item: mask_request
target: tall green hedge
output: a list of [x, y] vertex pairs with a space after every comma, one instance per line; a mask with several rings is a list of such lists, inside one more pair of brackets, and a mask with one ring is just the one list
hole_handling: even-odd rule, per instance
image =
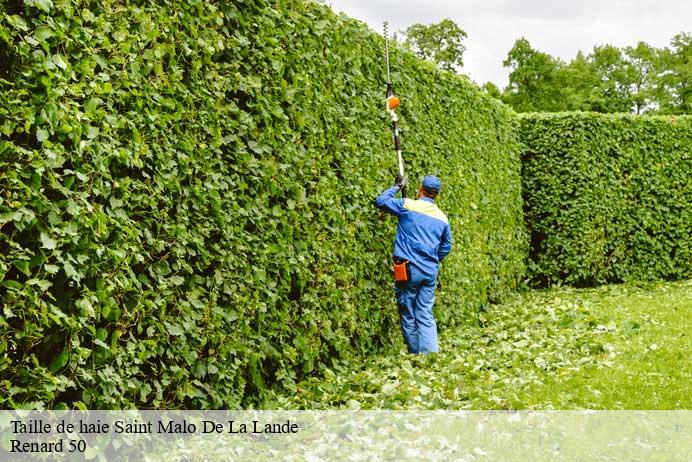
[[[0, 377], [0, 404], [4, 407], [175, 407], [212, 408], [256, 405], [268, 386], [291, 390], [297, 380], [352, 355], [374, 354], [400, 344], [388, 262], [396, 223], [373, 208], [374, 197], [393, 182], [396, 163], [384, 110], [383, 41], [365, 26], [309, 1], [247, 1], [18, 0], [0, 3]], [[403, 102], [400, 113], [405, 156], [412, 182], [429, 172], [443, 178], [441, 206], [451, 218], [455, 248], [444, 268], [437, 305], [442, 327], [473, 319], [479, 307], [513, 288], [522, 273], [525, 254], [520, 198], [519, 151], [510, 111], [483, 94], [472, 84], [394, 49], [392, 77]]]
[[523, 153], [523, 190], [526, 221], [531, 237], [529, 276], [538, 285], [565, 283], [581, 286], [624, 281], [656, 279], [676, 279], [692, 277], [692, 117], [643, 117], [581, 113], [529, 114], [520, 116], [520, 135]]

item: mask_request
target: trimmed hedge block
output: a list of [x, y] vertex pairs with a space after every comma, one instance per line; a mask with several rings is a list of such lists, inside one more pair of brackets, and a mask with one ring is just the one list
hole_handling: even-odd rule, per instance
[[[219, 4], [202, 0], [145, 2], [52, 0], [0, 4], [0, 404], [4, 407], [84, 407], [227, 408], [258, 405], [266, 388], [293, 389], [297, 380], [351, 356], [378, 353], [401, 343], [389, 269], [395, 221], [378, 214], [371, 201], [392, 182], [397, 167], [384, 108], [383, 40], [360, 24], [312, 2], [252, 0]], [[513, 289], [523, 273], [525, 246], [520, 194], [519, 147], [510, 110], [486, 96], [468, 80], [442, 72], [404, 52], [392, 50], [392, 75], [401, 104], [402, 139], [411, 182], [430, 172], [443, 178], [441, 206], [451, 219], [456, 247], [444, 269], [437, 305], [441, 327], [475, 320], [477, 309]]]
[[519, 132], [522, 144], [524, 205], [527, 227], [531, 235], [529, 274], [534, 283], [541, 286], [565, 283], [581, 287], [607, 283], [656, 279], [673, 280], [692, 277], [692, 117], [639, 117], [628, 115], [607, 115], [591, 113], [521, 114]]

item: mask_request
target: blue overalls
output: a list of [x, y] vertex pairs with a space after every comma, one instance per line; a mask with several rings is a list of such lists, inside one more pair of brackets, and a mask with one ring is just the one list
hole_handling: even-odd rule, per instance
[[403, 283], [395, 283], [395, 294], [399, 311], [401, 329], [410, 353], [426, 353], [438, 351], [437, 329], [433, 313], [433, 308], [439, 263], [450, 253], [452, 246], [451, 229], [446, 216], [437, 206], [431, 198], [423, 197], [419, 199], [398, 199], [394, 197], [399, 189], [395, 186], [383, 192], [375, 201], [376, 207], [398, 217], [398, 226], [394, 246], [394, 257], [410, 261], [411, 280]]

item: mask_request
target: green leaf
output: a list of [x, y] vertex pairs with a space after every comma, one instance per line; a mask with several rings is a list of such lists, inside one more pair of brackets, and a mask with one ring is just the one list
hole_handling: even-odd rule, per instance
[[55, 65], [61, 69], [67, 69], [67, 64], [64, 60], [62, 56], [58, 54], [55, 54], [52, 56], [52, 60]]
[[40, 232], [40, 239], [42, 244], [42, 248], [46, 249], [51, 250], [56, 248], [56, 244], [55, 240], [54, 240], [44, 232]]
[[186, 280], [182, 277], [177, 275], [170, 278], [171, 282], [175, 285], [178, 286], [182, 285], [185, 281]]
[[46, 12], [50, 12], [51, 8], [53, 7], [53, 3], [52, 0], [26, 0], [26, 3], [31, 6], [32, 5], [37, 7], [41, 9]]
[[101, 99], [96, 97], [92, 97], [87, 100], [84, 104], [84, 109], [85, 113], [90, 114], [94, 112], [99, 106], [101, 102]]
[[123, 30], [119, 30], [113, 33], [113, 35], [114, 39], [118, 42], [122, 42], [123, 41], [127, 38], [128, 34], [127, 31]]
[[23, 285], [20, 283], [16, 281], [12, 280], [3, 280], [2, 285], [6, 288], [14, 291], [18, 291], [22, 289]]
[[106, 343], [99, 339], [93, 339], [93, 343], [98, 346], [107, 349], [109, 349], [109, 347]]
[[52, 30], [49, 28], [44, 26], [40, 26], [42, 27], [39, 27], [35, 30], [34, 35], [37, 39], [41, 41], [45, 41], [54, 35]]
[[74, 267], [69, 261], [64, 261], [63, 264], [63, 268], [67, 277], [73, 280], [78, 282], [81, 280], [81, 276]]
[[21, 271], [21, 272], [27, 276], [31, 276], [30, 266], [29, 261], [25, 260], [18, 260], [14, 262], [15, 267]]
[[11, 25], [15, 28], [22, 31], [26, 31], [28, 30], [28, 26], [24, 18], [18, 15], [12, 15], [8, 17], [8, 21], [10, 25]]
[[185, 334], [183, 330], [180, 326], [167, 323], [166, 322], [166, 327], [167, 331], [170, 335], [177, 336]]
[[95, 334], [96, 338], [102, 341], [106, 339], [108, 336], [108, 331], [105, 329], [101, 327], [96, 329], [96, 333]]
[[55, 372], [61, 369], [67, 365], [69, 358], [69, 352], [67, 348], [65, 348], [56, 356], [52, 359], [48, 367], [51, 372]]
[[36, 133], [36, 137], [38, 142], [42, 142], [48, 139], [49, 138], [49, 134], [48, 130], [41, 128], [37, 128]]
[[81, 209], [78, 204], [74, 201], [73, 200], [69, 200], [66, 209], [67, 213], [74, 216], [80, 214], [81, 210]]
[[53, 285], [50, 281], [44, 279], [40, 279], [32, 278], [34, 279], [30, 279], [25, 283], [28, 285], [34, 285], [38, 286], [41, 290], [45, 292], [47, 290]]
[[112, 195], [109, 199], [109, 203], [112, 208], [118, 208], [123, 206], [123, 201], [113, 196]]

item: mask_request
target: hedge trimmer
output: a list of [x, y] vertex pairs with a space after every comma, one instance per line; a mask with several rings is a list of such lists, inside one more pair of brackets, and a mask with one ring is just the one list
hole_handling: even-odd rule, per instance
[[[387, 74], [386, 85], [387, 85], [386, 94], [386, 110], [390, 116], [392, 125], [394, 146], [397, 153], [399, 174], [402, 178], [405, 176], [398, 125], [398, 119], [396, 111], [400, 104], [400, 100], [394, 95], [393, 88], [390, 77], [388, 41], [388, 23], [384, 22], [383, 27], [384, 31], [385, 47], [386, 70]], [[406, 186], [404, 185], [401, 189], [402, 197], [406, 197]]]

